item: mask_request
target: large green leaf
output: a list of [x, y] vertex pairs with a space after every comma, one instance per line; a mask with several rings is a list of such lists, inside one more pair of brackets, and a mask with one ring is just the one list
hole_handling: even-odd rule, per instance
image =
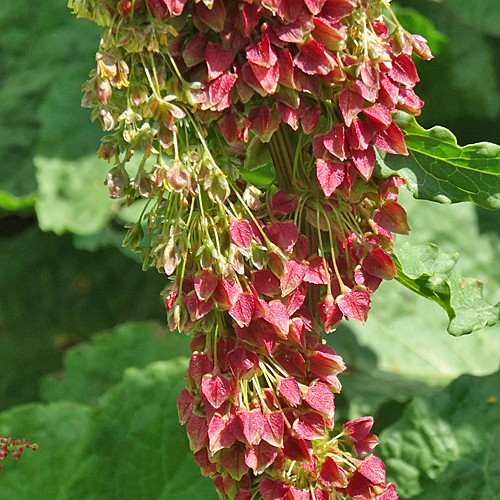
[[500, 36], [500, 9], [497, 0], [475, 0], [472, 2], [461, 0], [444, 0], [444, 4], [458, 16], [465, 24], [478, 31], [489, 35]]
[[[349, 322], [350, 327], [361, 344], [369, 348], [376, 354], [379, 370], [426, 381], [432, 384], [446, 383], [464, 373], [483, 375], [491, 373], [497, 369], [500, 356], [500, 324], [459, 338], [445, 334], [450, 320], [437, 305], [394, 282], [384, 282], [374, 295], [368, 319], [365, 325]], [[443, 252], [452, 254], [458, 250], [460, 259], [456, 267], [464, 276], [474, 276], [485, 283], [484, 298], [494, 304], [500, 297], [500, 268], [498, 264], [500, 244], [499, 233], [491, 231], [480, 233], [478, 229], [476, 209], [472, 204], [443, 205], [414, 199], [404, 190], [400, 193], [399, 201], [407, 210], [409, 223], [412, 230], [409, 236], [398, 236], [398, 243], [408, 242], [416, 246], [432, 240]]]
[[459, 271], [453, 269], [458, 258], [458, 254], [452, 255], [440, 253], [437, 246], [430, 243], [416, 246], [406, 243], [396, 248], [392, 255], [398, 271], [397, 280], [411, 290], [427, 298], [436, 302], [447, 312], [450, 322], [448, 326], [448, 333], [457, 336], [470, 333], [484, 327], [496, 324], [499, 319], [500, 307], [489, 304], [483, 297], [482, 284], [479, 280], [463, 277]]
[[34, 158], [37, 169], [38, 191], [36, 205], [40, 228], [44, 230], [51, 230], [60, 234], [67, 231], [82, 235], [86, 235], [96, 233], [104, 227], [110, 216], [110, 211], [114, 202], [108, 196], [108, 189], [103, 183], [109, 168], [108, 164], [93, 155], [76, 160], [52, 159], [40, 157]]
[[396, 481], [401, 499], [438, 500], [464, 500], [472, 498], [479, 500], [489, 500], [498, 497], [500, 458], [498, 451], [500, 440], [500, 372], [484, 377], [462, 376], [440, 392], [430, 397], [418, 397], [406, 408], [400, 421], [384, 430], [380, 437], [382, 443], [378, 452], [386, 462], [389, 477]]
[[69, 400], [84, 404], [95, 405], [99, 397], [121, 380], [125, 369], [131, 367], [142, 368], [155, 361], [165, 360], [183, 355], [190, 356], [189, 338], [176, 332], [167, 332], [165, 328], [158, 323], [127, 323], [118, 326], [110, 331], [93, 335], [89, 343], [79, 345], [67, 351], [64, 360], [64, 371], [47, 377], [43, 380], [41, 388], [42, 400], [49, 402], [61, 400]]
[[[376, 415], [382, 407], [393, 403], [397, 406], [404, 406], [414, 395], [428, 394], [431, 389], [427, 384], [393, 373], [382, 371], [379, 367], [376, 353], [371, 349], [360, 344], [350, 328], [342, 323], [337, 331], [326, 336], [326, 341], [344, 360], [348, 368], [340, 377], [342, 385], [342, 392], [336, 396], [336, 421], [345, 421], [368, 415]], [[397, 415], [393, 414], [389, 420], [391, 422], [397, 419]], [[381, 426], [385, 424], [377, 418], [376, 423]]]
[[17, 407], [0, 414], [0, 436], [11, 436], [17, 438], [26, 438], [32, 443], [38, 443], [40, 447], [36, 452], [25, 450], [20, 460], [16, 461], [8, 457], [4, 462], [5, 467], [1, 475], [0, 500], [37, 498], [41, 500], [57, 499], [59, 494], [64, 487], [64, 483], [79, 467], [83, 448], [86, 442], [92, 438], [93, 426], [91, 409], [71, 402], [59, 402], [48, 406], [33, 404]]
[[404, 132], [406, 142], [409, 153], [408, 157], [397, 155], [378, 155], [378, 174], [384, 177], [397, 173], [407, 181], [408, 188], [416, 198], [430, 200], [442, 203], [453, 203], [470, 201], [488, 209], [500, 209], [500, 145], [485, 142], [462, 147], [457, 145], [456, 137], [446, 128], [437, 126], [427, 130], [421, 127], [412, 116], [398, 111], [395, 119]]
[[32, 405], [16, 408], [0, 415], [0, 435], [26, 437], [40, 446], [36, 453], [25, 452], [19, 462], [9, 463], [1, 477], [0, 500], [30, 500], [34, 498], [44, 500], [87, 500], [110, 499], [139, 500], [213, 500], [217, 498], [212, 481], [202, 477], [189, 448], [185, 431], [178, 422], [176, 400], [185, 383], [184, 376], [187, 366], [187, 359], [178, 359], [170, 361], [154, 363], [142, 370], [130, 368], [126, 371], [123, 381], [109, 391], [100, 401], [98, 407], [92, 410], [74, 403], [60, 402], [47, 405]]
[[62, 352], [65, 348], [86, 338], [92, 332], [109, 328], [118, 323], [126, 321], [153, 319], [164, 321], [164, 309], [159, 292], [166, 286], [165, 278], [152, 270], [146, 274], [134, 263], [117, 250], [110, 249], [97, 254], [75, 250], [69, 236], [59, 237], [31, 228], [12, 237], [0, 239], [0, 281], [2, 285], [0, 305], [0, 350], [2, 358], [0, 385], [0, 410], [12, 405], [37, 400], [39, 378], [45, 374], [58, 370], [61, 365]]
[[26, 0], [22, 2], [3, 2], [0, 14], [0, 51], [2, 55], [2, 83], [0, 91], [0, 176], [2, 180], [0, 191], [0, 206], [10, 209], [19, 209], [33, 203], [32, 193], [36, 190], [33, 160], [33, 154], [39, 137], [40, 125], [44, 128], [44, 120], [48, 129], [52, 127], [52, 139], [61, 129], [60, 122], [67, 121], [66, 133], [50, 143], [60, 152], [62, 143], [67, 145], [66, 150], [81, 150], [81, 143], [88, 145], [88, 140], [82, 140], [82, 135], [75, 135], [75, 128], [68, 125], [75, 123], [75, 117], [83, 117], [84, 113], [77, 110], [56, 115], [57, 107], [45, 105], [45, 111], [40, 114], [40, 106], [46, 95], [58, 96], [59, 102], [66, 99], [78, 103], [80, 99], [80, 87], [92, 65], [96, 39], [99, 35], [99, 28], [89, 22], [80, 22], [71, 15], [64, 2], [49, 0], [42, 2], [35, 0]]
[[[464, 144], [484, 140], [485, 136], [495, 143], [498, 137], [491, 126], [491, 121], [498, 118], [500, 111], [500, 92], [495, 55], [498, 51], [493, 40], [485, 36], [479, 31], [471, 28], [467, 22], [452, 14], [444, 3], [431, 0], [400, 0], [397, 2], [406, 8], [396, 8], [396, 12], [404, 27], [413, 33], [418, 33], [428, 37], [433, 49], [438, 48], [435, 59], [431, 61], [415, 60], [421, 80], [416, 87], [416, 91], [426, 103], [420, 120], [426, 126], [442, 124], [455, 131], [456, 120], [463, 119], [467, 127], [460, 127], [461, 131], [460, 139]], [[428, 26], [431, 22], [442, 35], [448, 39], [436, 45], [435, 30]], [[415, 10], [429, 20], [427, 24], [423, 23], [420, 16], [414, 16]], [[460, 2], [474, 8], [476, 2]], [[484, 120], [490, 120], [488, 125]]]
[[92, 440], [88, 441], [79, 469], [66, 484], [66, 498], [79, 499], [98, 498], [120, 498], [134, 500], [181, 500], [188, 498], [195, 500], [213, 500], [216, 496], [212, 481], [202, 477], [189, 448], [185, 430], [178, 422], [176, 399], [185, 384], [184, 375], [187, 368], [187, 359], [152, 364], [142, 371], [135, 369], [127, 369], [123, 382], [111, 390], [103, 399], [95, 414], [96, 432]]

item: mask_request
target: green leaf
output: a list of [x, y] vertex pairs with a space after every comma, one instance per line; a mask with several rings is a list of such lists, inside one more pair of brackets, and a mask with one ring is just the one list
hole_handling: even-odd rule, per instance
[[[469, 335], [454, 337], [445, 333], [448, 327], [449, 319], [440, 308], [397, 283], [385, 281], [373, 296], [368, 320], [364, 326], [350, 321], [349, 326], [355, 334], [358, 342], [375, 353], [379, 370], [426, 382], [431, 385], [445, 384], [463, 373], [478, 375], [490, 374], [497, 369], [500, 356], [500, 323]], [[405, 189], [397, 198], [407, 211], [409, 224], [412, 229], [409, 236], [397, 236], [397, 244], [407, 241], [416, 246], [431, 240], [439, 246], [441, 251], [449, 254], [460, 253], [460, 259], [457, 266], [463, 275], [476, 277], [485, 283], [483, 296], [491, 303], [495, 303], [500, 296], [500, 269], [498, 265], [500, 242], [500, 235], [496, 232], [480, 233], [477, 222], [477, 208], [471, 204], [442, 205], [413, 199]], [[334, 332], [332, 346], [336, 348]]]
[[500, 36], [500, 10], [496, 0], [476, 0], [473, 2], [469, 2], [462, 0], [444, 0], [444, 4], [468, 26], [473, 29], [492, 36]]
[[0, 436], [10, 436], [20, 439], [26, 438], [32, 443], [39, 443], [38, 451], [25, 450], [19, 461], [7, 459], [1, 475], [0, 500], [18, 499], [23, 500], [33, 498], [55, 499], [64, 498], [58, 496], [64, 488], [64, 483], [80, 466], [81, 455], [85, 444], [91, 439], [94, 426], [92, 420], [92, 411], [87, 407], [70, 402], [60, 402], [47, 406], [33, 404], [17, 407], [0, 414]]
[[84, 404], [95, 405], [99, 397], [122, 379], [124, 370], [130, 367], [142, 368], [152, 362], [182, 356], [190, 356], [189, 338], [176, 332], [167, 332], [165, 328], [158, 323], [149, 323], [127, 323], [120, 325], [109, 331], [92, 335], [90, 343], [79, 345], [67, 351], [64, 360], [64, 372], [50, 375], [42, 381], [41, 390], [41, 399], [47, 402], [52, 402], [65, 399]]
[[2, 475], [1, 499], [30, 500], [34, 498], [65, 500], [113, 499], [118, 498], [132, 500], [213, 500], [217, 498], [212, 480], [202, 477], [189, 448], [185, 430], [178, 422], [176, 400], [185, 383], [184, 376], [187, 366], [187, 359], [178, 359], [170, 361], [154, 363], [142, 370], [131, 368], [126, 371], [122, 382], [111, 389], [100, 401], [98, 407], [92, 410], [74, 403], [59, 402], [48, 405], [31, 405], [17, 408], [0, 415], [0, 434], [22, 436], [39, 443], [39, 450], [34, 453], [25, 452], [18, 463], [9, 463]]
[[397, 246], [392, 254], [398, 273], [397, 280], [406, 287], [420, 295], [436, 302], [447, 312], [450, 322], [448, 326], [448, 332], [453, 335], [458, 336], [476, 331], [486, 326], [493, 326], [499, 319], [500, 307], [489, 304], [483, 297], [482, 283], [477, 280], [463, 277], [461, 273], [453, 269], [458, 258], [458, 254], [450, 255], [441, 253], [436, 245], [430, 244], [414, 246], [406, 242], [403, 246]]
[[120, 252], [114, 249], [93, 253], [74, 250], [70, 236], [58, 237], [50, 233], [44, 233], [33, 227], [19, 234], [0, 240], [0, 282], [4, 285], [0, 303], [0, 350], [2, 358], [0, 385], [0, 410], [15, 404], [37, 400], [39, 379], [44, 375], [60, 369], [63, 349], [87, 338], [90, 333], [108, 328], [120, 322], [155, 319], [164, 320], [165, 311], [159, 292], [165, 287], [165, 277], [153, 270], [145, 273]]
[[462, 147], [458, 146], [455, 136], [446, 128], [437, 126], [427, 130], [421, 127], [412, 116], [398, 111], [395, 119], [404, 132], [406, 144], [409, 152], [409, 157], [397, 155], [378, 155], [378, 175], [385, 177], [397, 173], [406, 180], [409, 189], [416, 198], [429, 200], [441, 203], [453, 203], [470, 201], [488, 209], [500, 209], [500, 145], [485, 142]]
[[176, 399], [185, 384], [184, 376], [187, 368], [187, 359], [154, 363], [142, 371], [135, 369], [127, 369], [123, 382], [111, 390], [103, 399], [95, 414], [96, 433], [87, 443], [79, 471], [72, 476], [66, 486], [66, 498], [87, 500], [98, 492], [101, 498], [113, 498], [179, 500], [187, 498], [195, 500], [211, 500], [216, 498], [213, 481], [202, 477], [189, 448], [185, 430], [178, 422]]
[[500, 372], [484, 377], [462, 376], [441, 391], [432, 396], [416, 398], [405, 410], [401, 420], [384, 430], [380, 436], [381, 444], [378, 452], [385, 461], [389, 477], [396, 482], [401, 499], [409, 498], [423, 500], [474, 499], [483, 500], [496, 498], [498, 491], [498, 471], [500, 467], [500, 454], [494, 452], [498, 451], [500, 436]]
[[[0, 192], [0, 206], [12, 210], [20, 209], [34, 203], [33, 194], [37, 189], [34, 172], [33, 155], [40, 138], [40, 129], [46, 137], [52, 138], [44, 144], [53, 146], [54, 150], [80, 150], [89, 144], [91, 135], [79, 134], [74, 126], [80, 118], [88, 122], [88, 113], [77, 110], [80, 99], [80, 88], [94, 61], [95, 41], [99, 35], [99, 28], [91, 23], [81, 22], [71, 15], [65, 4], [57, 0], [48, 0], [41, 2], [34, 0], [26, 0], [21, 3], [3, 4], [0, 16], [0, 51], [2, 55], [2, 83], [0, 90], [0, 174], [2, 181]], [[72, 111], [57, 114], [63, 107], [46, 106], [45, 96], [50, 94], [57, 103], [73, 103]], [[62, 121], [67, 123], [64, 134], [60, 134]]]
[[[336, 332], [326, 336], [326, 341], [344, 360], [349, 369], [340, 375], [340, 380], [342, 384], [342, 393], [336, 397], [336, 410], [337, 420], [349, 420], [368, 415], [376, 415], [382, 406], [396, 402], [398, 404], [404, 406], [414, 395], [428, 394], [431, 389], [427, 384], [392, 373], [386, 372], [379, 369], [376, 352], [360, 344], [350, 328], [341, 324]], [[377, 425], [382, 425], [378, 418], [376, 420]], [[393, 414], [392, 418], [396, 419]]]
[[243, 166], [243, 170], [251, 171], [267, 166], [272, 163], [271, 152], [270, 154], [269, 144], [261, 141], [258, 137], [254, 137], [251, 141], [246, 151], [246, 154]]
[[[497, 120], [500, 112], [500, 92], [495, 55], [498, 51], [492, 39], [485, 36], [479, 31], [471, 28], [469, 24], [452, 13], [443, 2], [424, 0], [399, 0], [406, 7], [411, 7], [433, 23], [448, 40], [440, 45], [435, 58], [431, 61], [415, 60], [421, 80], [415, 90], [426, 103], [420, 121], [426, 126], [443, 124], [456, 131], [455, 121], [462, 119], [468, 123], [460, 137], [464, 143], [482, 140], [487, 136], [495, 143], [497, 136], [491, 133], [491, 123], [486, 131], [483, 127], [484, 119]], [[428, 30], [420, 31], [424, 26], [417, 17], [406, 14], [407, 8], [399, 8], [395, 10], [399, 17], [402, 13], [401, 21], [404, 27], [413, 33], [419, 33], [426, 37], [433, 34]], [[476, 2], [459, 2], [468, 4], [473, 9]], [[472, 126], [471, 119], [476, 120]]]
[[68, 231], [82, 235], [94, 234], [103, 228], [110, 215], [111, 208], [115, 202], [108, 197], [108, 189], [103, 183], [110, 166], [105, 161], [99, 161], [95, 156], [91, 156], [73, 161], [63, 159], [36, 157], [37, 177], [39, 187], [37, 197], [37, 212], [40, 228], [45, 231], [51, 230], [59, 234]]
[[261, 141], [258, 137], [254, 137], [251, 141], [247, 149], [241, 174], [244, 179], [253, 184], [259, 186], [267, 185], [273, 182], [274, 178], [272, 167], [272, 161], [269, 144]]

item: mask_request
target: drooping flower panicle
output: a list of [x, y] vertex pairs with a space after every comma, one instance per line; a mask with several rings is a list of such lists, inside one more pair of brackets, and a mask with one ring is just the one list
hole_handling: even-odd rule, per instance
[[[372, 295], [382, 281], [394, 278], [398, 272], [390, 256], [395, 234], [409, 233], [405, 212], [396, 199], [405, 182], [395, 175], [383, 180], [373, 176], [378, 156], [386, 154], [408, 155], [403, 133], [393, 119], [395, 110], [418, 115], [423, 104], [413, 89], [419, 78], [411, 54], [427, 59], [432, 57], [424, 38], [407, 33], [391, 13], [389, 0], [69, 0], [76, 14], [93, 20], [104, 27], [96, 68], [84, 88], [83, 105], [93, 108], [92, 118], [100, 120], [107, 134], [98, 155], [115, 163], [106, 178], [111, 196], [130, 203], [139, 198], [147, 200], [138, 222], [130, 225], [124, 244], [141, 253], [145, 269], [154, 266], [172, 279], [163, 294], [170, 328], [193, 335], [187, 385], [178, 400], [179, 419], [186, 427], [190, 444], [203, 474], [213, 477], [222, 500], [331, 500], [341, 498], [397, 500], [395, 485], [386, 481], [384, 464], [371, 452], [379, 441], [370, 431], [374, 420], [367, 416], [338, 426], [335, 420], [335, 395], [342, 389], [338, 376], [346, 368], [341, 358], [323, 341], [323, 332], [333, 332], [343, 318], [366, 322]], [[244, 171], [268, 163], [271, 159], [277, 182], [264, 188], [253, 185]], [[134, 175], [129, 174], [133, 161], [138, 167]]]

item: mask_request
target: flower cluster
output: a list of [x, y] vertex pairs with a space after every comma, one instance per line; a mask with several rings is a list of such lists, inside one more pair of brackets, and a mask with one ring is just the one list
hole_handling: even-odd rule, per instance
[[[395, 234], [409, 233], [405, 211], [396, 200], [404, 181], [395, 175], [383, 180], [373, 176], [378, 157], [388, 154], [408, 155], [402, 132], [393, 119], [395, 110], [418, 115], [423, 104], [413, 90], [418, 78], [411, 54], [427, 59], [432, 57], [424, 38], [407, 33], [391, 13], [389, 0], [69, 0], [74, 11], [104, 27], [96, 68], [84, 88], [83, 103], [111, 134], [105, 137], [98, 156], [115, 162], [107, 178], [110, 195], [130, 203], [141, 197], [146, 201], [138, 223], [130, 224], [124, 244], [141, 253], [145, 269], [154, 266], [172, 279], [164, 294], [169, 327], [192, 335], [192, 354], [187, 377], [187, 386], [178, 399], [179, 420], [186, 425], [190, 444], [203, 474], [213, 477], [222, 500], [331, 500], [341, 498], [397, 500], [394, 484], [386, 482], [384, 464], [371, 453], [378, 441], [370, 431], [374, 419], [366, 417], [337, 426], [334, 395], [342, 390], [337, 375], [345, 369], [342, 359], [323, 341], [323, 332], [333, 332], [343, 318], [366, 322], [372, 295], [382, 281], [397, 276], [390, 254]], [[274, 186], [254, 186], [244, 171], [271, 161], [276, 178]], [[128, 175], [133, 164], [137, 173]]]
[[[35, 451], [38, 449], [38, 444], [30, 444], [28, 440], [26, 439], [21, 440], [19, 439], [0, 437], [0, 460], [4, 460], [4, 459], [11, 454], [17, 460], [19, 460], [25, 448], [31, 449]], [[0, 474], [4, 465], [5, 464], [0, 464]]]

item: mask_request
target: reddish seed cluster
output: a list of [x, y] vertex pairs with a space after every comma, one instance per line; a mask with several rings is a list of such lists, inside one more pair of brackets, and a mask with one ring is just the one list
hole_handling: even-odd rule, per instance
[[[362, 241], [352, 240], [348, 253], [354, 282], [349, 281], [344, 253], [333, 261], [310, 252], [308, 241], [289, 217], [297, 211], [298, 196], [279, 191], [270, 197], [266, 205], [254, 212], [254, 219], [233, 219], [227, 229], [229, 236], [223, 255], [233, 257], [230, 276], [218, 275], [211, 268], [203, 269], [194, 257], [188, 260], [189, 273], [177, 277], [165, 299], [171, 326], [196, 335], [191, 345], [193, 352], [188, 373], [188, 386], [178, 400], [180, 421], [186, 423], [192, 451], [204, 474], [214, 477], [223, 498], [250, 499], [258, 488], [264, 500], [293, 499], [328, 499], [336, 493], [354, 498], [397, 498], [393, 484], [386, 483], [383, 464], [370, 453], [378, 441], [369, 431], [373, 421], [370, 417], [345, 424], [343, 430], [333, 438], [335, 405], [333, 396], [342, 389], [337, 375], [345, 369], [342, 359], [329, 347], [322, 343], [322, 325], [326, 331], [332, 331], [344, 316], [364, 323], [369, 308], [370, 296], [384, 278], [389, 279], [395, 275], [394, 265], [387, 254], [366, 235]], [[400, 207], [393, 199], [398, 186], [397, 177], [380, 183], [376, 196], [382, 202], [374, 216], [382, 227], [390, 222], [390, 229], [398, 226], [386, 207]], [[304, 304], [314, 288], [327, 296], [318, 303], [319, 323]], [[261, 223], [261, 213], [270, 213], [273, 221]], [[258, 260], [253, 253], [260, 248], [266, 249]], [[392, 241], [390, 230], [385, 229], [388, 241]], [[336, 246], [344, 240], [337, 235]], [[371, 231], [367, 219], [365, 232]], [[365, 471], [377, 469], [371, 476]]]
[[[25, 448], [31, 449], [35, 451], [38, 449], [38, 444], [30, 444], [28, 440], [26, 439], [21, 440], [19, 439], [0, 437], [0, 460], [4, 460], [4, 459], [11, 454], [17, 460], [19, 460]], [[5, 464], [0, 464], [0, 473], [4, 465]]]
[[[75, 12], [105, 27], [95, 70], [85, 88], [84, 105], [92, 108], [106, 131], [117, 130], [105, 138], [98, 155], [116, 163], [107, 178], [111, 196], [132, 202], [139, 197], [157, 201], [130, 229], [124, 243], [141, 252], [145, 267], [154, 266], [173, 279], [164, 296], [170, 327], [193, 335], [186, 390], [178, 397], [179, 420], [186, 425], [190, 444], [203, 474], [213, 477], [222, 500], [336, 500], [340, 498], [397, 500], [395, 485], [386, 482], [384, 464], [371, 453], [379, 440], [370, 432], [374, 420], [368, 416], [337, 427], [334, 396], [342, 389], [337, 375], [345, 369], [343, 361], [322, 339], [322, 334], [334, 331], [342, 318], [365, 322], [372, 295], [382, 281], [397, 276], [392, 258], [393, 233], [408, 234], [405, 210], [396, 201], [404, 180], [394, 176], [384, 180], [372, 177], [378, 154], [408, 154], [402, 133], [392, 116], [398, 110], [418, 116], [423, 103], [413, 90], [418, 78], [411, 54], [427, 59], [432, 57], [424, 38], [407, 33], [392, 14], [387, 0], [70, 0]], [[267, 155], [272, 157], [277, 182], [264, 193], [239, 176], [250, 159]], [[143, 155], [137, 174], [131, 179], [125, 167], [140, 149]], [[144, 246], [144, 221], [150, 244]]]

